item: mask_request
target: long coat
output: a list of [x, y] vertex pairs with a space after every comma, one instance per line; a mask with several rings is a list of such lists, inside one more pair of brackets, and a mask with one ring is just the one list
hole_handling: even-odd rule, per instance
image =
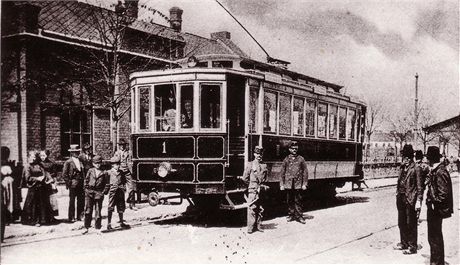
[[446, 218], [451, 216], [453, 212], [453, 202], [452, 185], [450, 176], [444, 164], [440, 163], [438, 166], [432, 169], [428, 176], [429, 180], [427, 185], [428, 189], [427, 196], [427, 205], [432, 205], [435, 213], [442, 218]]
[[407, 166], [402, 166], [400, 172], [398, 179], [397, 185], [397, 189], [398, 193], [404, 193], [407, 203], [413, 207], [415, 207], [416, 202], [419, 201], [421, 202], [423, 197], [423, 169], [419, 166], [412, 162]]
[[80, 185], [83, 185], [84, 173], [83, 164], [81, 164], [81, 166], [80, 171], [77, 167], [73, 161], [71, 157], [64, 163], [63, 172], [63, 177], [66, 183], [66, 186], [70, 188], [75, 188]]
[[107, 182], [108, 178], [107, 173], [108, 172], [100, 170], [100, 174], [98, 176], [96, 168], [90, 168], [84, 180], [84, 183], [85, 193], [94, 197], [94, 199], [99, 199], [103, 197]]
[[248, 186], [248, 190], [258, 190], [261, 184], [266, 181], [267, 175], [267, 165], [263, 163], [259, 163], [254, 161], [250, 162], [249, 162], [243, 174], [243, 180]]
[[284, 186], [285, 189], [291, 189], [293, 184], [293, 189], [300, 189], [304, 186], [308, 186], [308, 172], [306, 163], [304, 158], [300, 155], [294, 156], [290, 154], [284, 160], [282, 164], [280, 186]]

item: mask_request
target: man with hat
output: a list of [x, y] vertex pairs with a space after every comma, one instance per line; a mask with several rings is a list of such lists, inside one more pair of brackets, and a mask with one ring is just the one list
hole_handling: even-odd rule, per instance
[[85, 230], [82, 234], [87, 234], [91, 225], [93, 208], [94, 206], [95, 214], [95, 226], [96, 230], [100, 231], [101, 227], [101, 213], [102, 205], [104, 197], [104, 191], [106, 186], [107, 178], [107, 173], [100, 169], [102, 161], [102, 156], [97, 155], [92, 158], [93, 167], [89, 169], [84, 181], [85, 195], [85, 218], [84, 222]]
[[280, 186], [281, 191], [287, 189], [287, 195], [288, 213], [287, 222], [294, 221], [294, 220], [299, 222], [305, 225], [305, 220], [302, 213], [301, 194], [301, 190], [306, 190], [308, 185], [308, 173], [307, 166], [305, 160], [302, 156], [298, 155], [298, 145], [297, 141], [291, 141], [289, 149], [290, 154], [285, 158], [282, 164]]
[[441, 155], [438, 147], [429, 145], [426, 156], [431, 169], [427, 181], [427, 200], [426, 198], [427, 212], [428, 240], [430, 247], [430, 264], [445, 264], [444, 255], [444, 246], [442, 230], [442, 220], [451, 216], [453, 212], [453, 199], [451, 178], [445, 164], [440, 162]]
[[261, 183], [263, 183], [266, 181], [267, 175], [267, 165], [262, 162], [263, 148], [260, 146], [256, 146], [254, 149], [254, 160], [251, 162], [249, 162], [243, 174], [243, 180], [248, 186], [248, 198], [247, 225], [248, 233], [250, 234], [256, 231], [262, 231], [261, 224], [263, 208], [260, 201], [260, 193], [261, 189], [265, 189], [267, 187]]
[[109, 194], [108, 211], [108, 219], [107, 230], [112, 230], [111, 222], [112, 218], [112, 214], [116, 207], [119, 215], [119, 219], [121, 228], [129, 228], [129, 225], [125, 224], [123, 217], [124, 212], [126, 207], [124, 194], [126, 190], [126, 179], [125, 175], [120, 169], [120, 157], [115, 156], [110, 159], [112, 168], [107, 172], [108, 176], [107, 175], [108, 180], [104, 190], [104, 194]]
[[398, 225], [400, 232], [400, 241], [395, 248], [397, 250], [404, 250], [403, 254], [409, 255], [417, 253], [417, 217], [420, 211], [423, 195], [423, 190], [422, 167], [416, 167], [414, 160], [414, 151], [412, 145], [406, 144], [401, 151], [402, 157], [402, 163], [400, 169], [400, 173], [397, 182], [397, 196], [396, 200], [398, 213]]
[[132, 158], [128, 148], [128, 143], [125, 139], [121, 139], [118, 144], [120, 149], [115, 152], [114, 157], [118, 157], [120, 160], [120, 169], [126, 177], [127, 185], [127, 200], [129, 203], [129, 208], [135, 211], [137, 210], [135, 203], [135, 198], [136, 186], [131, 174], [132, 170]]
[[[80, 222], [84, 208], [84, 191], [83, 187], [84, 171], [83, 166], [81, 162], [78, 157], [81, 150], [77, 147], [79, 146], [75, 144], [76, 145], [70, 145], [70, 149], [67, 150], [70, 152], [70, 158], [64, 163], [62, 175], [66, 183], [66, 187], [69, 191], [69, 201], [68, 216], [69, 222], [75, 222], [75, 215]], [[77, 204], [76, 215], [75, 214], [75, 200]]]
[[80, 153], [79, 158], [82, 163], [84, 171], [84, 176], [86, 176], [89, 170], [89, 169], [93, 167], [93, 163], [92, 159], [94, 155], [93, 156], [92, 147], [89, 143], [87, 143], [83, 145], [83, 146], [81, 154]]
[[[427, 176], [429, 172], [429, 166], [425, 160], [424, 162], [424, 156], [422, 150], [416, 150], [415, 153], [415, 160], [416, 168], [419, 166], [422, 174], [422, 178], [423, 190], [425, 190]], [[417, 169], [416, 171], [418, 171]]]

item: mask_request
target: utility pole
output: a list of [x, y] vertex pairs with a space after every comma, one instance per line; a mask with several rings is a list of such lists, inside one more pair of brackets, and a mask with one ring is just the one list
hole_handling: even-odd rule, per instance
[[415, 133], [414, 138], [414, 145], [415, 149], [417, 149], [418, 135], [418, 114], [419, 116], [418, 109], [418, 73], [416, 73], [415, 78], [415, 97], [414, 116], [414, 124], [415, 128], [414, 129]]

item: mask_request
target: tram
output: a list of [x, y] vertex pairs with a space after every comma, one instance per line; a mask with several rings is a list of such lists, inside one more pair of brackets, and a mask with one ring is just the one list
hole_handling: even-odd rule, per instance
[[335, 195], [335, 188], [343, 186], [347, 182], [355, 182], [363, 179], [362, 152], [366, 106], [362, 102], [340, 92], [341, 86], [310, 77], [272, 64], [244, 59], [226, 64], [210, 62], [199, 67], [186, 67], [173, 69], [137, 72], [130, 75], [131, 100], [131, 146], [133, 162], [133, 175], [137, 182], [138, 192], [148, 196], [150, 205], [157, 205], [163, 198], [158, 193], [167, 192], [176, 193], [178, 198], [190, 199], [195, 204], [214, 204], [222, 209], [234, 210], [246, 207], [244, 196], [245, 189], [238, 177], [242, 176], [246, 163], [253, 159], [252, 151], [257, 144], [264, 147], [263, 159], [268, 166], [268, 182], [271, 192], [280, 192], [279, 183], [282, 160], [288, 155], [288, 145], [293, 139], [299, 143], [299, 154], [306, 158], [309, 175], [309, 188], [304, 192]]

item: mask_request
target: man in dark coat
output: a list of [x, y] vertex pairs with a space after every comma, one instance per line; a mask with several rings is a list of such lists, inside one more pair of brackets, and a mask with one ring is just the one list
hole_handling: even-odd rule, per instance
[[400, 232], [400, 242], [396, 247], [396, 249], [404, 249], [403, 255], [404, 254], [408, 255], [417, 253], [417, 217], [420, 211], [423, 194], [423, 182], [422, 169], [421, 167], [417, 167], [413, 159], [414, 157], [414, 151], [411, 145], [404, 145], [401, 153], [403, 159], [397, 183], [397, 196], [396, 200], [398, 212], [398, 224]]
[[289, 150], [290, 154], [285, 158], [282, 164], [281, 174], [280, 189], [283, 190], [287, 190], [288, 217], [287, 218], [288, 222], [293, 221], [297, 221], [305, 225], [305, 220], [302, 213], [301, 196], [301, 190], [306, 190], [308, 185], [308, 173], [307, 166], [305, 160], [302, 156], [298, 155], [298, 143], [295, 141], [291, 141]]
[[84, 208], [84, 191], [83, 187], [84, 173], [84, 169], [82, 164], [78, 157], [80, 150], [77, 145], [71, 145], [71, 147], [68, 151], [70, 152], [70, 158], [64, 163], [62, 175], [66, 183], [66, 187], [69, 191], [69, 207], [68, 214], [69, 222], [75, 222], [75, 200], [77, 204], [76, 216], [78, 221], [81, 221], [82, 216]]
[[243, 180], [248, 186], [248, 200], [247, 224], [248, 234], [252, 233], [256, 231], [262, 231], [261, 227], [261, 223], [263, 208], [260, 201], [260, 191], [266, 187], [262, 184], [266, 181], [267, 175], [267, 166], [264, 162], [263, 164], [262, 161], [263, 148], [257, 145], [254, 150], [254, 160], [251, 162], [249, 162], [243, 174]]
[[453, 212], [453, 199], [451, 178], [447, 169], [444, 163], [440, 163], [441, 156], [438, 147], [434, 146], [429, 146], [427, 152], [427, 157], [431, 169], [428, 177], [427, 190], [427, 200], [426, 198], [427, 209], [428, 241], [430, 245], [430, 264], [436, 265], [439, 264], [445, 264], [444, 255], [444, 246], [442, 230], [442, 220], [451, 216]]

